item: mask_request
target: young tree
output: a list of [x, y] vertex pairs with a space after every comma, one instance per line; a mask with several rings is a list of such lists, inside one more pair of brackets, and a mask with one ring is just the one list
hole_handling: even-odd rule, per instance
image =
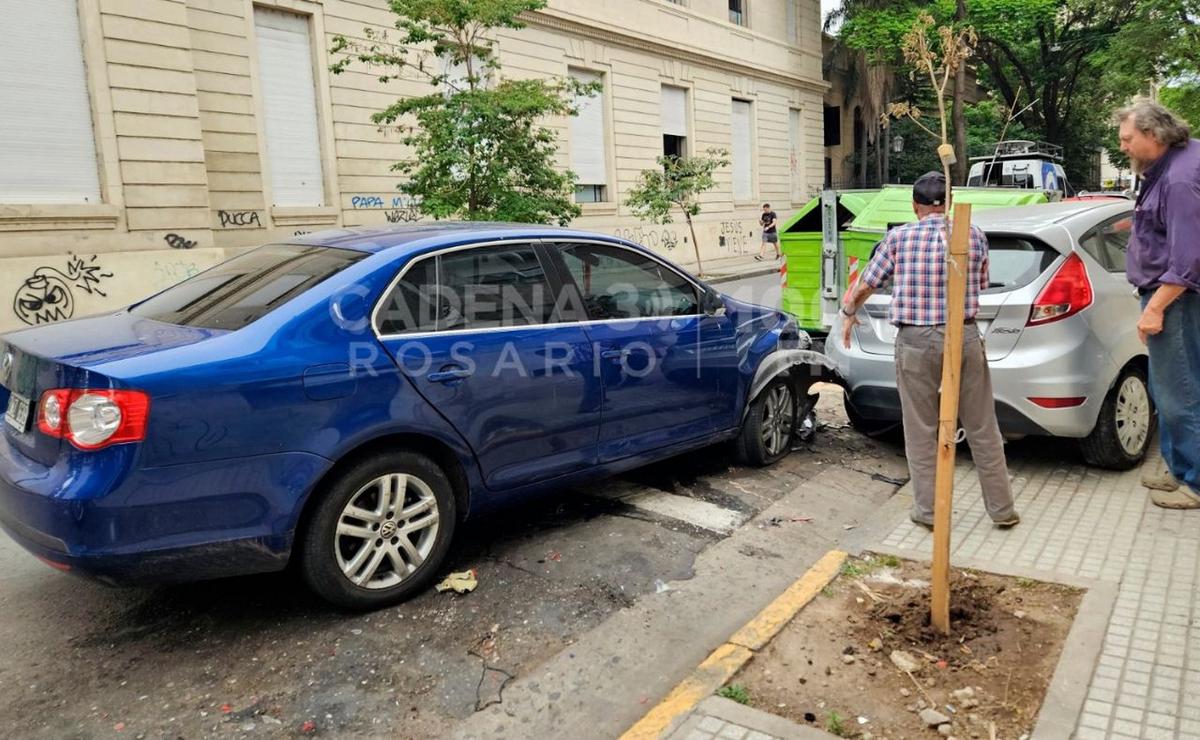
[[658, 157], [659, 168], [643, 170], [635, 187], [630, 191], [625, 202], [640, 217], [659, 224], [672, 223], [672, 210], [678, 208], [683, 214], [690, 231], [697, 261], [697, 270], [702, 276], [703, 272], [699, 245], [694, 231], [693, 216], [700, 214], [699, 195], [713, 188], [715, 184], [713, 175], [716, 170], [729, 165], [728, 152], [722, 149], [708, 149], [704, 156], [682, 157]]
[[356, 61], [372, 69], [382, 69], [378, 80], [425, 78], [438, 91], [422, 97], [401, 99], [370, 117], [375, 124], [394, 124], [411, 115], [417, 125], [400, 124], [404, 143], [413, 149], [413, 157], [391, 167], [408, 178], [398, 189], [413, 196], [423, 214], [436, 218], [566, 224], [581, 212], [574, 202], [575, 173], [558, 171], [554, 166], [555, 134], [541, 123], [549, 116], [574, 114], [573, 101], [578, 95], [591, 95], [597, 87], [570, 80], [501, 80], [491, 33], [497, 28], [523, 28], [519, 14], [545, 7], [545, 0], [389, 0], [399, 38], [393, 43], [385, 33], [364, 29], [365, 42], [335, 36], [331, 52], [339, 59], [330, 67], [334, 74], [344, 72]]

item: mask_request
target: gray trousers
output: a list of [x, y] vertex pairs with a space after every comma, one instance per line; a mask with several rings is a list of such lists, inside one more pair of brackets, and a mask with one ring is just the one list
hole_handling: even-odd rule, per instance
[[[897, 381], [901, 404], [906, 455], [914, 491], [912, 518], [929, 524], [933, 523], [940, 395], [943, 360], [944, 326], [904, 326], [900, 328], [895, 345]], [[959, 419], [965, 431], [979, 478], [987, 512], [994, 521], [1003, 521], [1015, 514], [1002, 439], [995, 413], [993, 390], [983, 344], [976, 327], [972, 324], [964, 327], [959, 414]]]

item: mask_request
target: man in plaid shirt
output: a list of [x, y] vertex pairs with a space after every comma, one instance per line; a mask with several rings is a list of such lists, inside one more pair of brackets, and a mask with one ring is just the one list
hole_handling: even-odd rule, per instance
[[[929, 172], [918, 179], [913, 186], [914, 209], [919, 221], [892, 229], [877, 249], [857, 286], [848, 292], [842, 310], [843, 344], [849, 348], [859, 309], [870, 295], [891, 280], [893, 287], [888, 319], [899, 328], [894, 349], [907, 459], [915, 495], [910, 519], [923, 526], [932, 528], [946, 304], [945, 178], [941, 172]], [[972, 452], [987, 511], [997, 526], [1008, 529], [1021, 521], [1013, 505], [1002, 439], [996, 417], [990, 374], [981, 337], [974, 325], [979, 306], [979, 292], [988, 287], [988, 243], [981, 229], [971, 228], [965, 307], [959, 416]]]

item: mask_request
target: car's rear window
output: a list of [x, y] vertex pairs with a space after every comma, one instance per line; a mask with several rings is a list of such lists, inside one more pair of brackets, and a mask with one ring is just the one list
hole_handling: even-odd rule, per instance
[[265, 246], [231, 259], [165, 290], [130, 309], [133, 314], [172, 324], [215, 329], [236, 330], [249, 324], [286, 303], [292, 298], [334, 275], [367, 255], [361, 252], [317, 246], [283, 244]]
[[[989, 251], [989, 286], [983, 293], [1001, 293], [1021, 288], [1033, 282], [1058, 256], [1058, 252], [1040, 241], [1010, 236], [988, 235]], [[878, 292], [885, 294], [891, 294], [891, 281]]]
[[1005, 292], [1025, 287], [1041, 275], [1059, 255], [1057, 251], [1042, 242], [1019, 237], [989, 235], [989, 287], [983, 293], [994, 293]]

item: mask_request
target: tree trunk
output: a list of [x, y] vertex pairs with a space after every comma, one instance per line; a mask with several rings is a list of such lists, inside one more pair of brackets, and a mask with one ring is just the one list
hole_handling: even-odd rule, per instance
[[882, 134], [882, 162], [883, 178], [881, 181], [881, 186], [891, 181], [890, 169], [890, 158], [891, 148], [890, 127], [884, 127]]
[[692, 239], [697, 262], [697, 274], [700, 278], [704, 276], [698, 241], [695, 234], [692, 218], [690, 213], [685, 209], [684, 214]]
[[[968, 173], [968, 158], [966, 138], [965, 106], [966, 78], [966, 66], [964, 61], [957, 70], [954, 89], [953, 112], [954, 144], [957, 161], [954, 167], [953, 183], [957, 185], [965, 185]], [[966, 20], [965, 0], [957, 0], [956, 21], [960, 24]]]

